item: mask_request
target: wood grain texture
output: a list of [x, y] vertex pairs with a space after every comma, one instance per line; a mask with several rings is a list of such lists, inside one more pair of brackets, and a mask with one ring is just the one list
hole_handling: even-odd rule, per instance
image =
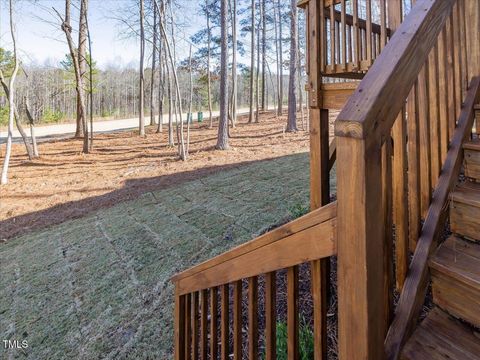
[[464, 168], [465, 172], [465, 176], [480, 182], [480, 140], [469, 142], [464, 144], [465, 159]]
[[[434, 249], [438, 236], [444, 225], [446, 217], [445, 205], [451, 190], [457, 180], [463, 160], [462, 144], [469, 134], [473, 123], [473, 106], [478, 102], [480, 78], [476, 77], [471, 82], [464, 106], [445, 162], [439, 179], [439, 183], [432, 198], [432, 202], [424, 224], [410, 268], [409, 275], [406, 280], [397, 308], [396, 315], [386, 339], [385, 344], [388, 359], [398, 359], [403, 346], [415, 327], [425, 296], [428, 276], [428, 257]], [[340, 237], [339, 240], [339, 254], [340, 252]]]
[[468, 182], [458, 188], [451, 194], [450, 213], [450, 226], [452, 232], [459, 235], [470, 239], [474, 241], [480, 241], [480, 184], [468, 183]]
[[289, 236], [307, 229], [311, 227], [328, 221], [336, 217], [337, 207], [335, 202], [320, 209], [313, 211], [285, 225], [279, 227], [257, 238], [239, 246], [227, 252], [202, 263], [172, 277], [172, 281], [176, 282], [215, 266], [243, 255], [247, 254], [252, 251], [271, 244]]
[[238, 279], [233, 285], [233, 335], [234, 347], [233, 358], [237, 360], [242, 360], [242, 281]]
[[221, 299], [221, 347], [220, 356], [222, 360], [229, 360], [230, 352], [230, 321], [229, 312], [230, 314], [229, 305], [229, 284], [225, 284], [220, 287]]
[[480, 314], [477, 309], [480, 309], [480, 245], [468, 242], [454, 236], [452, 236], [437, 250], [435, 254], [429, 262], [432, 276], [432, 287], [434, 298], [434, 302], [449, 313], [475, 326], [480, 327]]
[[249, 359], [258, 359], [258, 278], [255, 276], [249, 278], [248, 283], [248, 317], [249, 321], [248, 328], [248, 343]]
[[[200, 270], [192, 272], [192, 275], [178, 280], [176, 284], [179, 294], [183, 294], [223, 284], [285, 268], [314, 260], [328, 257], [336, 254], [336, 203], [332, 203], [301, 218], [288, 224], [279, 231], [274, 230], [275, 234], [267, 234], [252, 243], [248, 243], [225, 254], [218, 258], [213, 258], [211, 262], [199, 266]], [[233, 252], [237, 256], [230, 256]], [[228, 259], [223, 262], [219, 259]], [[258, 242], [264, 246], [259, 247]]]
[[337, 172], [338, 220], [337, 231], [338, 253], [338, 309], [339, 319], [338, 326], [339, 356], [343, 359], [383, 359], [384, 319], [379, 314], [385, 303], [385, 296], [383, 286], [378, 286], [384, 282], [383, 258], [384, 254], [384, 234], [378, 220], [382, 218], [381, 146], [380, 142], [367, 147], [366, 142], [360, 139], [343, 137], [337, 137]]
[[276, 278], [276, 272], [271, 272], [265, 275], [265, 344], [266, 360], [277, 360], [276, 341], [276, 326], [277, 322], [276, 309], [276, 297], [277, 293]]
[[298, 289], [298, 266], [294, 266], [287, 269], [287, 338], [287, 348], [288, 360], [299, 360], [299, 319], [298, 298], [299, 294]]
[[210, 353], [211, 359], [217, 359], [218, 349], [218, 287], [214, 287], [210, 289]]
[[417, 329], [411, 339], [406, 345], [402, 355], [402, 359], [407, 360], [464, 360], [468, 359], [473, 360], [480, 359], [480, 342], [478, 339], [468, 327], [456, 321], [440, 310], [434, 309]]
[[404, 100], [407, 96], [437, 39], [438, 35], [443, 27], [455, 0], [436, 1], [424, 0], [418, 0], [408, 16], [390, 40], [340, 114], [337, 120], [335, 132], [337, 136], [365, 139], [370, 135], [382, 137], [389, 133], [394, 121], [404, 104]]

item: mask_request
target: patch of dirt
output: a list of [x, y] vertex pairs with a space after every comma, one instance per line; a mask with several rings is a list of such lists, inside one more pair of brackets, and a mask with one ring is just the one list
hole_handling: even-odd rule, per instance
[[179, 161], [176, 148], [167, 146], [168, 136], [165, 125], [163, 133], [157, 134], [154, 127], [148, 128], [146, 137], [139, 137], [137, 131], [126, 131], [95, 136], [93, 153], [85, 155], [81, 153], [82, 139], [70, 139], [39, 143], [40, 158], [29, 162], [22, 144], [14, 144], [8, 185], [0, 187], [0, 241], [37, 229], [60, 223], [69, 219], [81, 217], [97, 209], [111, 206], [119, 202], [135, 198], [144, 193], [227, 169], [242, 163], [279, 157], [310, 150], [308, 132], [285, 133], [286, 116], [278, 117], [270, 113], [264, 113], [259, 124], [248, 124], [248, 117], [240, 117], [237, 127], [231, 130], [231, 149], [227, 151], [215, 150], [217, 127], [210, 129], [207, 122], [194, 124], [191, 130], [191, 144], [189, 161]]

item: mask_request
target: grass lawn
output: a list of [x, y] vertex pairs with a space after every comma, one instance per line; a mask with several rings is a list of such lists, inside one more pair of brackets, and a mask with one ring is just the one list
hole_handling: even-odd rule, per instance
[[299, 206], [308, 207], [309, 179], [308, 153], [304, 153], [270, 160], [256, 162], [158, 191], [146, 193], [138, 198], [47, 229], [12, 239], [0, 246], [0, 339], [28, 340], [28, 348], [24, 350], [6, 350], [0, 345], [0, 358], [65, 359], [172, 359], [172, 342], [173, 286], [168, 279], [175, 273], [251, 239], [275, 225], [286, 221], [298, 211]]

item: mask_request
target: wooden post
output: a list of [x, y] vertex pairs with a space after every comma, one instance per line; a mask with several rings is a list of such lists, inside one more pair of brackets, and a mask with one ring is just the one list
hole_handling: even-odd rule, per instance
[[176, 294], [175, 297], [175, 320], [174, 324], [175, 344], [175, 360], [181, 360], [185, 359], [185, 311], [184, 313], [185, 305], [185, 296], [180, 295]]
[[382, 218], [382, 195], [381, 142], [379, 138], [368, 140], [342, 136], [341, 132], [337, 132], [337, 194], [338, 200], [337, 227], [338, 269], [339, 359], [364, 359], [375, 360], [384, 358], [384, 326], [383, 309], [386, 301], [383, 284], [384, 278], [384, 236], [383, 227], [378, 225]]
[[[330, 203], [329, 172], [329, 117], [328, 110], [321, 109], [323, 105], [321, 90], [322, 79], [321, 72], [324, 65], [325, 54], [322, 53], [324, 37], [323, 30], [325, 20], [322, 15], [325, 4], [323, 0], [317, 1], [310, 0], [307, 7], [308, 19], [308, 67], [310, 100], [310, 209], [314, 210]], [[329, 285], [329, 258], [311, 262], [312, 290], [312, 295], [314, 303], [314, 360], [326, 359], [327, 353], [327, 296]]]

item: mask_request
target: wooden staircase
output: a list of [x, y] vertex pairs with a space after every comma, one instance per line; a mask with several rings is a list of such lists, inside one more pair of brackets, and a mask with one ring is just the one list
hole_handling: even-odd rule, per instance
[[413, 334], [404, 349], [402, 359], [480, 359], [480, 200], [480, 145], [480, 141], [468, 141], [464, 144], [465, 158], [464, 167], [467, 180], [459, 185], [451, 195], [450, 210], [450, 220], [451, 230], [454, 234], [440, 246], [430, 260], [429, 264], [432, 281], [433, 300], [436, 306]]

